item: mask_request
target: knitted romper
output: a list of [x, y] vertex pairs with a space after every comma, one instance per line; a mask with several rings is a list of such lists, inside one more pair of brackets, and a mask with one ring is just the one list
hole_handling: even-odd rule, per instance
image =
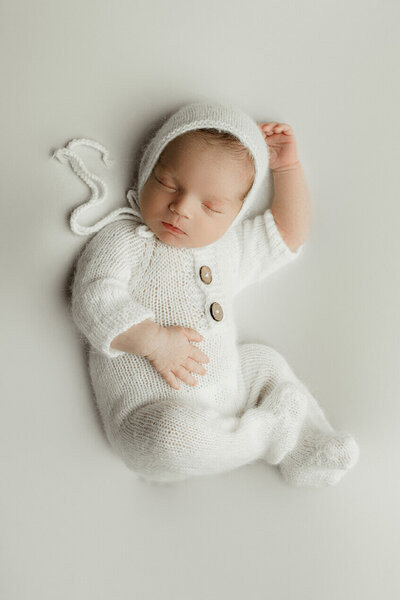
[[[90, 342], [89, 361], [91, 380], [108, 439], [130, 468], [148, 479], [166, 481], [227, 471], [261, 458], [277, 465], [295, 442], [296, 422], [300, 425], [304, 412], [304, 391], [316, 419], [320, 415], [321, 427], [326, 424], [315, 401], [295, 375], [284, 358], [273, 348], [260, 344], [238, 344], [232, 305], [234, 294], [294, 259], [301, 251], [293, 252], [286, 246], [275, 224], [271, 211], [267, 210], [264, 215], [245, 221], [208, 247], [189, 249], [172, 247], [160, 241], [146, 229], [126, 220], [108, 224], [90, 240], [79, 259], [74, 280], [72, 307], [74, 321]], [[118, 333], [149, 317], [162, 326], [179, 325], [195, 329], [205, 338], [196, 345], [210, 358], [205, 375], [194, 375], [198, 382], [194, 387], [181, 382], [180, 390], [173, 389], [152, 366], [146, 358], [112, 349], [109, 343]], [[294, 382], [299, 393], [289, 393], [281, 410], [277, 394], [276, 434], [270, 435], [275, 422], [271, 415], [273, 394], [284, 382]], [[279, 418], [287, 409], [293, 422], [286, 436], [282, 441]], [[221, 321], [213, 318], [211, 308], [217, 302], [224, 313]], [[210, 267], [212, 281], [207, 283], [201, 279], [202, 266]]]
[[[96, 401], [109, 442], [130, 469], [147, 481], [167, 482], [228, 471], [260, 459], [279, 468], [284, 478], [291, 483], [316, 486], [336, 483], [347, 469], [357, 461], [359, 447], [349, 434], [336, 434], [313, 396], [297, 377], [283, 356], [272, 348], [261, 344], [239, 344], [233, 316], [233, 296], [248, 286], [266, 277], [299, 256], [303, 246], [294, 252], [286, 245], [278, 230], [270, 209], [252, 218], [236, 219], [222, 237], [212, 244], [198, 248], [178, 248], [160, 241], [141, 220], [139, 206], [132, 203], [132, 208], [119, 209], [98, 225], [99, 231], [87, 243], [77, 261], [72, 289], [72, 318], [89, 344], [89, 370]], [[195, 344], [210, 358], [205, 375], [193, 374], [198, 384], [193, 387], [181, 381], [179, 390], [173, 389], [144, 357], [110, 348], [111, 341], [120, 333], [147, 318], [163, 326], [179, 325], [197, 330], [205, 339]], [[84, 171], [82, 163], [67, 149], [65, 153], [76, 171], [94, 192], [93, 181], [102, 182], [99, 178]]]

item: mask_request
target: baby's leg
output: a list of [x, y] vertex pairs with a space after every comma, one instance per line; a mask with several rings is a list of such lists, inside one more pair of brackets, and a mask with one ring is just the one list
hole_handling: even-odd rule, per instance
[[182, 480], [192, 476], [215, 474], [231, 470], [259, 459], [267, 450], [271, 433], [276, 421], [276, 415], [262, 407], [251, 408], [240, 417], [225, 416], [203, 404], [190, 405], [182, 400], [164, 400], [151, 402], [133, 410], [123, 421], [118, 431], [116, 445], [126, 464], [140, 476], [152, 481], [169, 481]]
[[[292, 484], [314, 486], [331, 485], [338, 482], [350, 467], [356, 464], [359, 454], [358, 445], [350, 434], [337, 433], [329, 423], [323, 411], [308, 389], [297, 377], [283, 356], [272, 348], [258, 344], [245, 344], [240, 347], [241, 357], [242, 373], [249, 390], [248, 402], [247, 406], [259, 405], [271, 409], [278, 397], [283, 414], [271, 435], [271, 442], [264, 457], [269, 464], [278, 464], [283, 477]], [[281, 391], [278, 396], [271, 393], [279, 387]]]

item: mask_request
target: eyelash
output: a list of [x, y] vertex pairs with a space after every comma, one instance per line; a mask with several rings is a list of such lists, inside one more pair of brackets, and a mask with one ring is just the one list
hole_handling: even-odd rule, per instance
[[222, 214], [218, 211], [216, 211], [210, 208], [205, 205], [204, 206], [205, 208], [211, 212], [219, 214]]
[[171, 187], [167, 186], [160, 181], [157, 177], [155, 177], [156, 181], [157, 181], [163, 186], [172, 191], [177, 191], [173, 188], [169, 188]]
[[[171, 191], [177, 191], [173, 188], [169, 188], [171, 187], [167, 186], [160, 181], [156, 176], [155, 178], [157, 182], [158, 182], [163, 186]], [[219, 214], [223, 214], [218, 211], [216, 211], [210, 208], [205, 205], [204, 204], [204, 208], [213, 213]]]

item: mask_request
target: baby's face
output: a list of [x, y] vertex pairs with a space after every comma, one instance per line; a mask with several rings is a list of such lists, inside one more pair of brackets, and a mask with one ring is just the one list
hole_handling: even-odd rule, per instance
[[[240, 211], [242, 200], [250, 189], [253, 179], [253, 171], [250, 167], [249, 160], [240, 160], [219, 145], [211, 145], [190, 136], [179, 136], [169, 143], [160, 156], [159, 160], [142, 189], [140, 197], [141, 212], [143, 220], [160, 241], [173, 246], [189, 248], [206, 246], [214, 242], [224, 234]], [[168, 229], [167, 224], [175, 226], [177, 230]]]

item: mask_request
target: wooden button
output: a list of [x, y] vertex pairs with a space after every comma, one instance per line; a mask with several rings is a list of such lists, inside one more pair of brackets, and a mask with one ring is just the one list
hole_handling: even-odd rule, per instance
[[210, 311], [213, 318], [217, 321], [221, 321], [223, 318], [223, 312], [222, 308], [220, 304], [216, 302], [213, 302], [210, 307]]
[[210, 284], [212, 280], [212, 274], [211, 269], [207, 266], [202, 266], [200, 269], [200, 277], [202, 281], [206, 284]]

